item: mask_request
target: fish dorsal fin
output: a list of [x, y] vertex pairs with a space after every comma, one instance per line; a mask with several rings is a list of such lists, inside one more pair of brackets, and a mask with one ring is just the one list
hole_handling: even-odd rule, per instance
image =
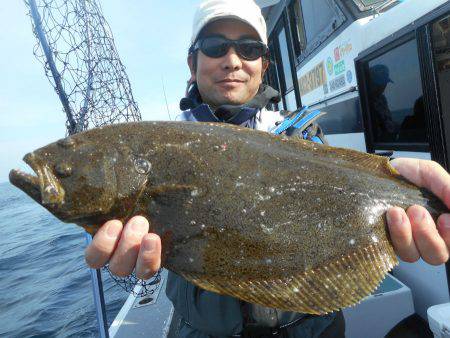
[[304, 140], [298, 139], [292, 141], [299, 143], [301, 149], [311, 151], [313, 157], [325, 158], [337, 164], [353, 168], [357, 168], [363, 171], [370, 172], [378, 176], [391, 177], [392, 179], [393, 176], [397, 178], [401, 177], [397, 170], [390, 165], [387, 157], [377, 155], [344, 148], [333, 147]]
[[241, 279], [237, 276], [220, 276], [200, 275], [188, 273], [179, 273], [187, 280], [204, 289], [221, 294], [228, 295], [253, 303], [267, 307], [296, 312], [323, 315], [356, 304], [372, 293], [398, 261], [392, 247], [386, 239], [359, 249], [349, 254], [337, 258], [317, 268], [301, 271], [289, 277], [283, 277], [279, 279], [263, 280]]

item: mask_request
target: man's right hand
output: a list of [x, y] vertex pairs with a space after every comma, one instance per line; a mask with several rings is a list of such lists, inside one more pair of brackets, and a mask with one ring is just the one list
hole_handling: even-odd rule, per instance
[[139, 216], [135, 216], [129, 220], [125, 227], [119, 220], [112, 220], [107, 222], [98, 230], [89, 246], [85, 249], [85, 259], [90, 268], [99, 269], [109, 262], [110, 271], [115, 275], [120, 277], [124, 277], [132, 273], [134, 268], [137, 277], [141, 279], [149, 279], [160, 268], [161, 260], [161, 241], [159, 236], [153, 233], [149, 233], [149, 224], [146, 218]]

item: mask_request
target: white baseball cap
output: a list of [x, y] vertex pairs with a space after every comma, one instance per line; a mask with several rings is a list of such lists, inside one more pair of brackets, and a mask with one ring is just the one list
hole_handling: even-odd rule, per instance
[[265, 20], [261, 12], [260, 7], [256, 4], [254, 0], [203, 0], [199, 6], [194, 17], [191, 45], [195, 43], [202, 29], [208, 24], [216, 20], [230, 18], [239, 20], [253, 27], [258, 34], [262, 42], [267, 45], [267, 29]]

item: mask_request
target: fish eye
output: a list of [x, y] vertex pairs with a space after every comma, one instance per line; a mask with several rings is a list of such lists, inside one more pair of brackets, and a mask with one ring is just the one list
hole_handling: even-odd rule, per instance
[[71, 175], [72, 173], [72, 168], [69, 164], [65, 163], [57, 163], [54, 168], [57, 175], [61, 177], [67, 177]]
[[151, 163], [145, 159], [140, 157], [134, 159], [134, 165], [137, 172], [141, 174], [147, 174], [150, 172], [151, 168]]
[[69, 137], [66, 138], [58, 140], [57, 143], [60, 147], [68, 149], [69, 148], [73, 148], [76, 144], [75, 140], [73, 138]]

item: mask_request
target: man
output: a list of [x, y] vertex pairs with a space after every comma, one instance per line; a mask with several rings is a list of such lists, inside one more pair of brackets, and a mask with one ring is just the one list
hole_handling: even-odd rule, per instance
[[[267, 131], [283, 118], [277, 113], [267, 111], [263, 107], [274, 98], [274, 92], [262, 85], [262, 78], [267, 67], [266, 52], [267, 40], [265, 23], [260, 10], [252, 0], [208, 0], [202, 2], [195, 17], [192, 44], [188, 58], [192, 87], [187, 98], [182, 101], [184, 108], [191, 108], [182, 114], [182, 119], [198, 121], [219, 121], [238, 124]], [[167, 295], [172, 301], [176, 311], [182, 318], [179, 337], [255, 337], [272, 336], [285, 337], [344, 337], [341, 313], [315, 317], [280, 311], [246, 303], [234, 298], [220, 295], [200, 289], [175, 274], [170, 273], [167, 288]], [[86, 250], [86, 261], [92, 268], [100, 268], [109, 261], [111, 271], [118, 276], [126, 276], [135, 269], [138, 278], [149, 279], [161, 264], [161, 241], [157, 235], [149, 233], [149, 224], [145, 218], [138, 216], [133, 218], [124, 226], [117, 220], [108, 221], [96, 234], [91, 244]], [[426, 209], [413, 205], [406, 213], [401, 208], [392, 208], [387, 215], [390, 232], [397, 254], [405, 261], [414, 262], [421, 257], [430, 264], [442, 264], [448, 260], [450, 241], [450, 215], [440, 215], [437, 228]], [[409, 159], [391, 161], [401, 174], [414, 183], [432, 191], [450, 207], [450, 176], [435, 162]]]
[[376, 140], [380, 142], [395, 141], [398, 128], [393, 120], [386, 96], [384, 94], [388, 84], [393, 82], [390, 77], [388, 67], [384, 65], [379, 64], [369, 68], [370, 79], [370, 83], [369, 87], [371, 99], [371, 108], [375, 114], [377, 127], [376, 126], [377, 134], [377, 138]]

